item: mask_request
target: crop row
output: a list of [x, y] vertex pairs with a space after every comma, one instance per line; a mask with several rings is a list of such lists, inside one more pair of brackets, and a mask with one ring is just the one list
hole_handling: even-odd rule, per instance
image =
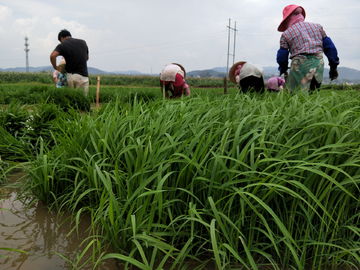
[[[158, 76], [140, 76], [118, 75], [100, 75], [100, 84], [107, 86], [134, 86], [159, 87], [159, 80]], [[52, 77], [50, 73], [43, 72], [37, 73], [11, 72], [0, 72], [0, 84], [19, 83], [34, 83], [53, 84]], [[189, 77], [185, 79], [191, 88], [205, 88], [209, 87], [214, 88], [224, 88], [224, 82], [223, 78], [205, 78]], [[342, 90], [347, 89], [360, 89], [360, 85], [347, 86], [342, 84], [335, 84], [327, 85], [323, 84], [322, 89]], [[89, 75], [89, 79], [90, 85], [96, 85], [97, 81], [98, 75]], [[227, 79], [227, 86], [231, 88], [236, 86]]]
[[[101, 85], [107, 85], [130, 86], [159, 86], [159, 80], [158, 76], [140, 76], [118, 75], [99, 75], [100, 77]], [[35, 83], [53, 84], [52, 77], [50, 73], [43, 72], [39, 73], [32, 73], [10, 72], [0, 72], [0, 84], [17, 83]], [[190, 77], [186, 79], [186, 80], [190, 87], [223, 87], [223, 79], [215, 78], [200, 78]], [[89, 79], [90, 85], [97, 85], [97, 75], [89, 75]]]
[[[98, 235], [92, 249], [98, 254], [97, 247], [110, 243], [113, 253], [99, 256], [101, 260], [113, 258], [142, 269], [163, 269], [166, 263], [173, 269], [185, 269], [190, 261], [198, 262], [198, 269], [203, 269], [208, 262], [216, 265], [217, 269], [326, 269], [331, 266], [359, 266], [360, 180], [360, 94], [356, 91], [321, 91], [311, 96], [266, 93], [262, 96], [241, 94], [217, 95], [201, 94], [179, 100], [138, 101], [136, 95], [129, 104], [118, 99], [84, 115], [72, 110], [64, 112], [53, 104], [45, 102], [32, 110], [33, 118], [26, 117], [29, 111], [16, 104], [11, 104], [0, 116], [0, 148], [4, 160], [20, 160], [29, 162], [28, 172], [30, 179], [23, 187], [50, 207], [59, 211], [70, 210], [79, 218], [85, 212], [92, 213], [93, 229]], [[78, 265], [72, 265], [72, 269], [78, 269]]]

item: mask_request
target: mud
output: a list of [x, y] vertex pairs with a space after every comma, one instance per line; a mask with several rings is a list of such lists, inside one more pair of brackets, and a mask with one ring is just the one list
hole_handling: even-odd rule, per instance
[[[69, 213], [58, 214], [49, 212], [47, 208], [39, 200], [31, 205], [26, 201], [17, 199], [21, 188], [0, 186], [0, 269], [23, 270], [55, 270], [72, 269], [72, 263], [68, 262], [67, 259], [74, 263], [78, 262], [78, 258], [88, 242], [84, 241], [91, 235], [91, 223], [90, 216], [83, 216], [78, 227], [78, 233], [74, 228], [75, 224]], [[113, 260], [108, 260], [101, 264], [100, 269], [110, 270], [123, 269]], [[85, 263], [86, 259], [91, 258], [92, 254], [91, 247], [88, 253], [80, 260], [75, 269], [79, 269], [79, 266]], [[22, 253], [3, 249], [1, 248], [18, 249], [28, 253]], [[92, 269], [91, 263], [88, 263], [80, 269]], [[19, 174], [15, 177], [20, 178], [23, 174]]]

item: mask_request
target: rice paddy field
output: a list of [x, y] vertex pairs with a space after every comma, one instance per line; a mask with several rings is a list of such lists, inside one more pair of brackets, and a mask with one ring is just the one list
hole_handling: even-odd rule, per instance
[[[115, 260], [127, 269], [360, 269], [360, 94], [358, 87], [328, 86], [311, 95], [281, 93], [249, 94], [239, 93], [234, 84], [229, 87], [227, 96], [223, 94], [222, 80], [188, 81], [192, 96], [177, 100], [167, 100], [162, 97], [157, 81], [134, 82], [122, 85], [112, 82], [102, 84], [100, 90], [100, 107], [94, 107], [96, 92], [95, 82], [91, 84], [88, 98], [73, 89], [57, 89], [48, 81], [9, 81], [0, 76], [0, 181], [6, 183], [7, 175], [21, 166], [29, 177], [20, 183], [29, 203], [40, 201], [53, 211], [72, 213], [76, 224], [84, 213], [91, 215], [91, 227], [94, 233], [87, 247], [93, 253], [87, 259], [96, 270], [104, 260]], [[71, 269], [82, 269], [75, 261], [68, 258]]]

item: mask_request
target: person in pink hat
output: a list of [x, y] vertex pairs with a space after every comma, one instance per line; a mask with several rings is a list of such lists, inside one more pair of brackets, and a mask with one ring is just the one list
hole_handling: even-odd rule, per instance
[[280, 48], [277, 53], [277, 62], [279, 65], [280, 76], [287, 73], [289, 54], [291, 61], [290, 72], [286, 83], [292, 93], [297, 90], [307, 93], [312, 92], [320, 87], [323, 79], [324, 67], [323, 52], [328, 59], [330, 68], [329, 76], [332, 81], [338, 77], [337, 67], [339, 64], [339, 60], [337, 50], [332, 40], [328, 37], [320, 24], [315, 23], [305, 22], [306, 13], [303, 7], [296, 5], [287, 5], [283, 11], [283, 19], [278, 28], [278, 32], [283, 32], [280, 39]]
[[[175, 63], [167, 64], [163, 69], [160, 74], [160, 83], [161, 91], [163, 94], [165, 88], [165, 99], [176, 98], [180, 98], [184, 95], [185, 96], [190, 96], [190, 90], [188, 85], [185, 80], [186, 72], [183, 66], [179, 64]], [[169, 91], [173, 95], [169, 96]]]

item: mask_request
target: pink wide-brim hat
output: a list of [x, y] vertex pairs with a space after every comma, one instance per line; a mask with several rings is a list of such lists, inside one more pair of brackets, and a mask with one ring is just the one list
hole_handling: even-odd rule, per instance
[[296, 8], [301, 7], [302, 9], [302, 14], [305, 19], [306, 15], [304, 8], [301, 6], [296, 5], [292, 4], [285, 7], [283, 11], [283, 19], [278, 28], [279, 33], [280, 32], [284, 32], [286, 29], [285, 25], [284, 24], [285, 21], [291, 14]]

